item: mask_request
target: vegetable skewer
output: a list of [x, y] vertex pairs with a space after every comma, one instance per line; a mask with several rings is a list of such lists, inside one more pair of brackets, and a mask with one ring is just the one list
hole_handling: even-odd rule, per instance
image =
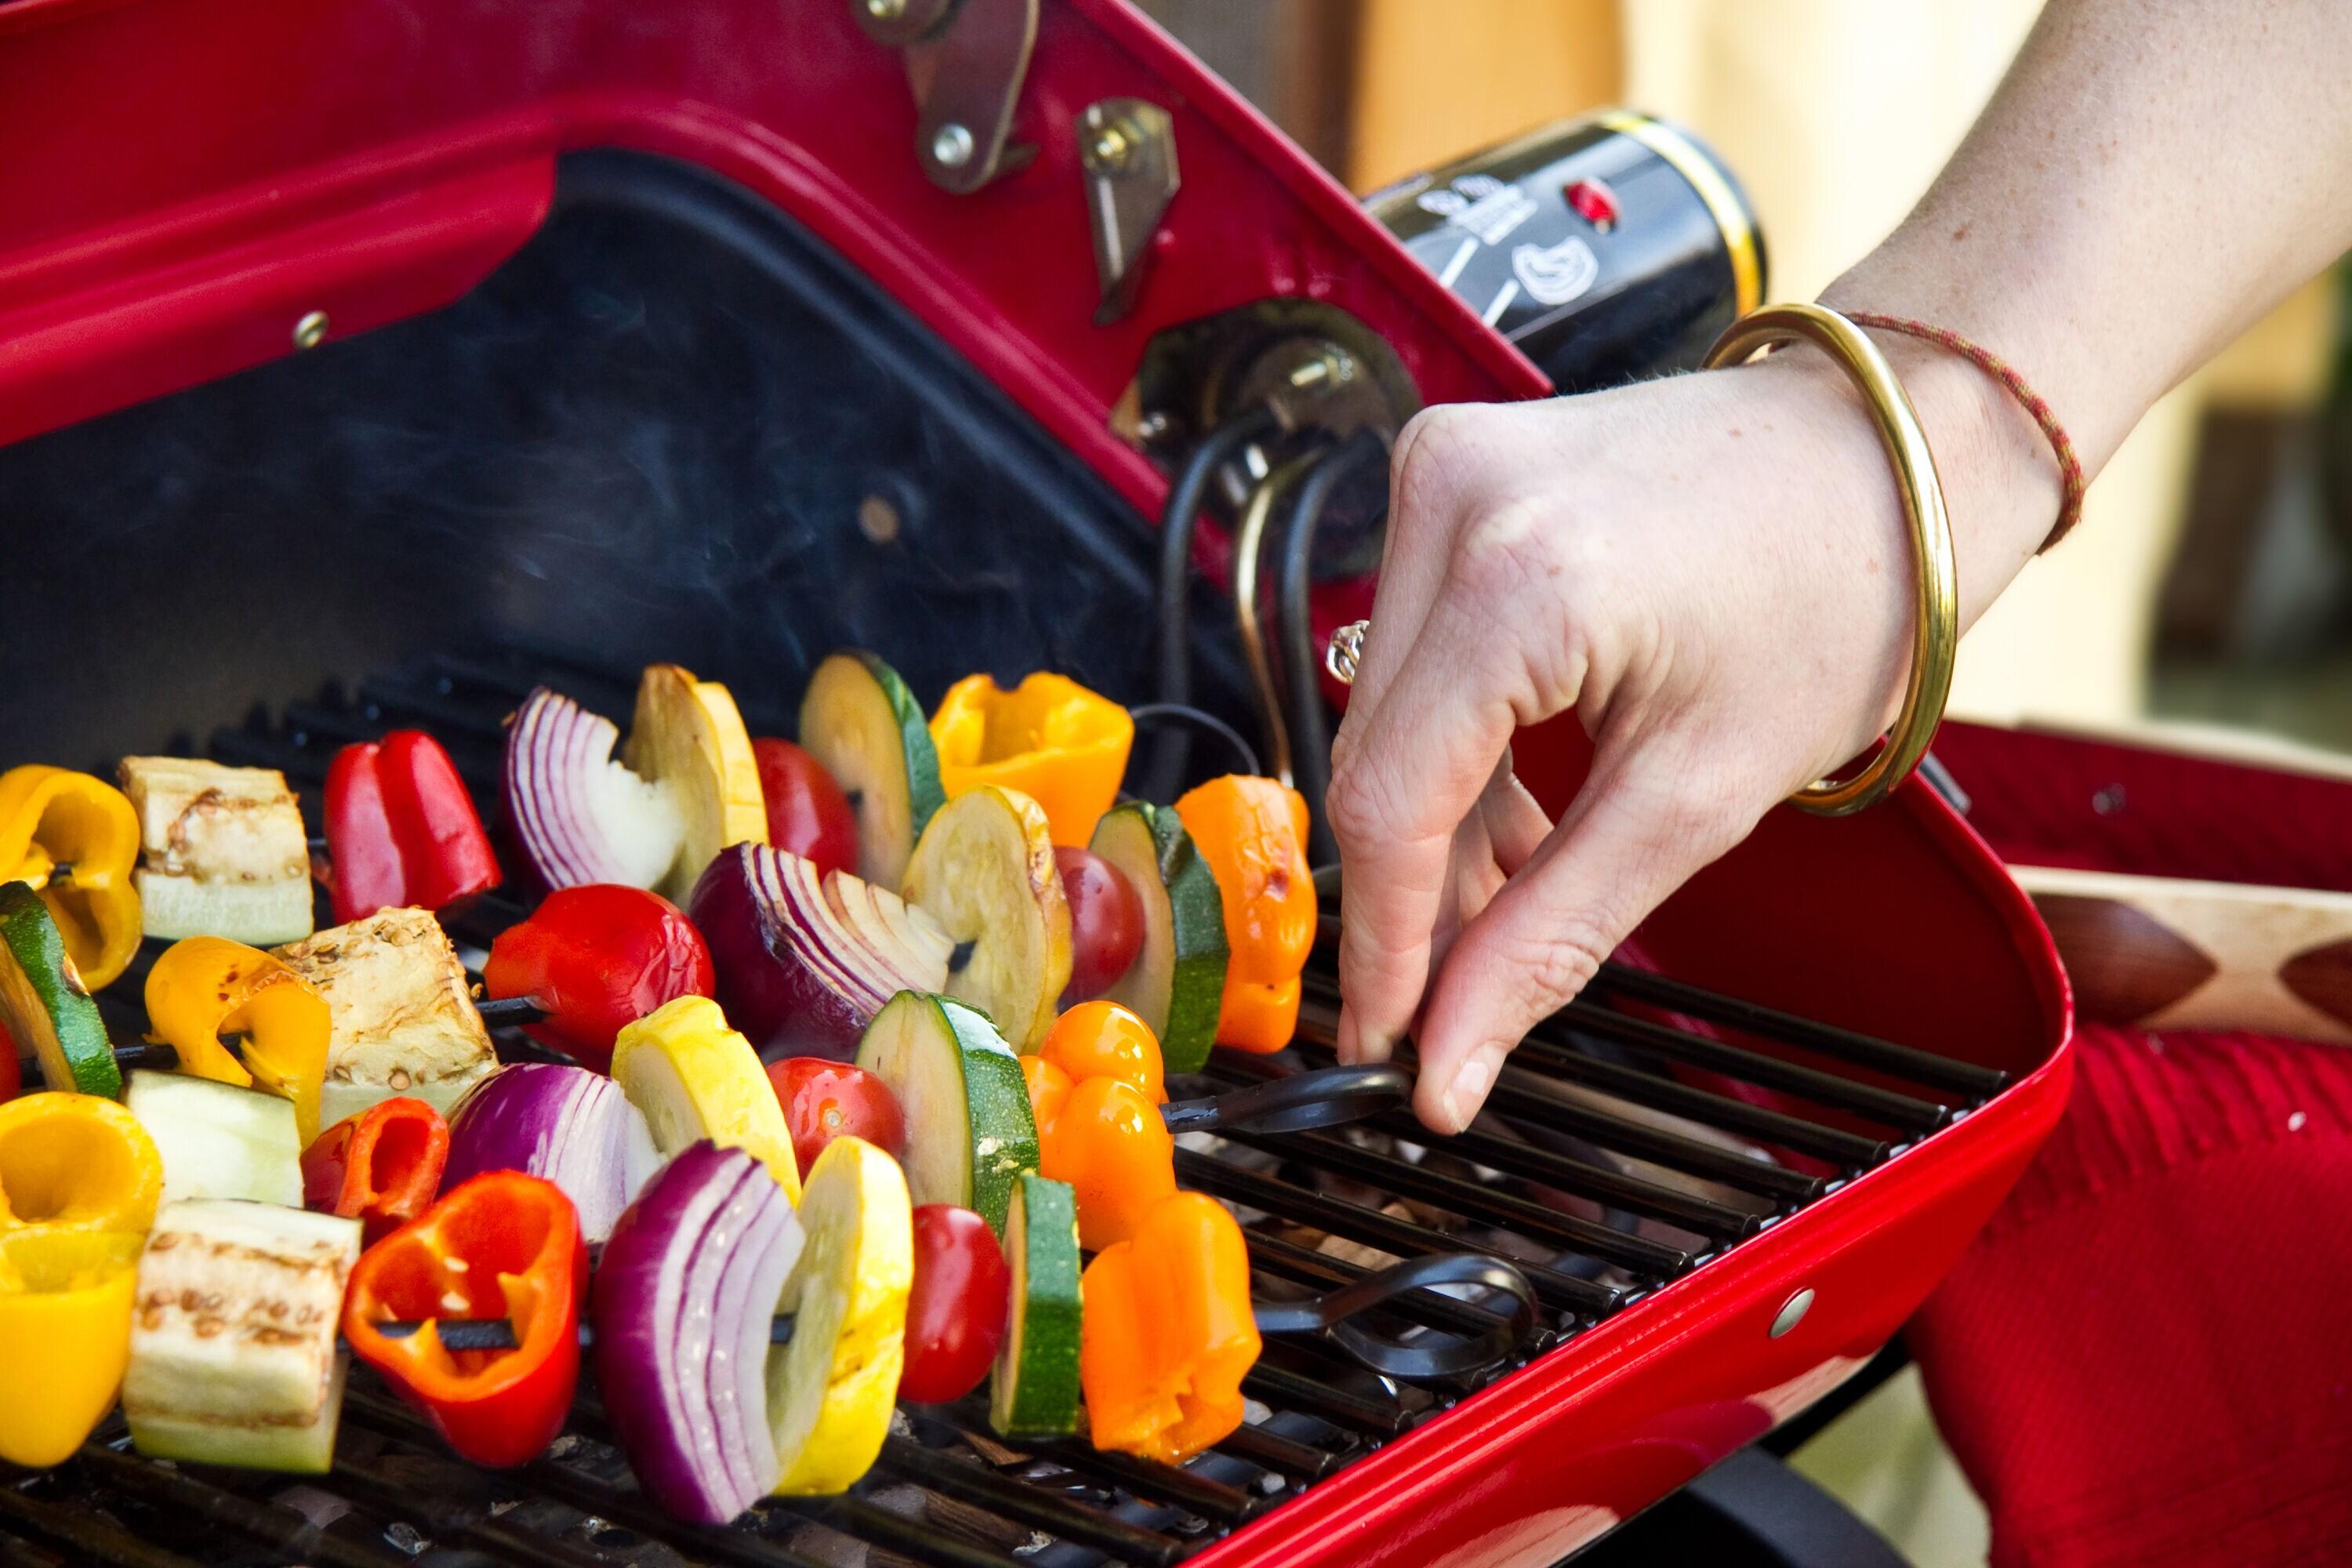
[[[1253, 1302], [1254, 1318], [1260, 1333], [1280, 1335], [1328, 1334], [1370, 1370], [1398, 1376], [1422, 1378], [1464, 1375], [1496, 1364], [1512, 1355], [1534, 1328], [1537, 1307], [1533, 1287], [1513, 1265], [1480, 1253], [1430, 1254], [1387, 1266], [1329, 1293], [1300, 1301]], [[1381, 1308], [1399, 1296], [1436, 1286], [1483, 1287], [1512, 1297], [1514, 1304], [1509, 1317], [1484, 1336], [1435, 1345], [1391, 1338], [1358, 1326], [1352, 1320]], [[518, 1345], [511, 1320], [501, 1317], [383, 1321], [373, 1325], [376, 1332], [393, 1341], [412, 1337], [431, 1323], [445, 1348], [452, 1352], [513, 1350]], [[796, 1317], [780, 1313], [772, 1319], [768, 1343], [780, 1346], [792, 1342]], [[578, 1331], [583, 1346], [593, 1344], [593, 1329], [584, 1321]]]
[[[539, 1023], [550, 1017], [550, 1010], [528, 997], [482, 998], [476, 1005], [486, 1027], [494, 1028]], [[183, 1065], [179, 1050], [168, 1041], [142, 1041], [111, 1047], [118, 1068], [125, 1071], [140, 1068], [173, 1070]], [[219, 1037], [224, 1047], [232, 1055], [241, 1057], [247, 1036], [240, 1031], [222, 1034]]]
[[[73, 880], [78, 863], [71, 861], [59, 861], [50, 865], [46, 873], [50, 882], [57, 883]], [[315, 856], [329, 853], [330, 840], [324, 836], [311, 835], [305, 837], [306, 847]]]

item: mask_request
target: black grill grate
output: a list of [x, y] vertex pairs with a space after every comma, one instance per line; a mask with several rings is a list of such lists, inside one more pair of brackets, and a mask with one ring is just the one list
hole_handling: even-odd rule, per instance
[[[1326, 1341], [1270, 1340], [1244, 1390], [1260, 1407], [1234, 1436], [1181, 1468], [1094, 1451], [1081, 1441], [1007, 1447], [989, 1435], [980, 1404], [907, 1410], [873, 1474], [840, 1500], [769, 1500], [730, 1529], [688, 1525], [664, 1517], [635, 1490], [590, 1389], [551, 1453], [517, 1472], [485, 1472], [458, 1462], [364, 1368], [354, 1369], [333, 1473], [300, 1479], [150, 1462], [130, 1452], [118, 1420], [63, 1467], [0, 1483], [0, 1563], [382, 1565], [720, 1563], [795, 1568], [913, 1563], [944, 1568], [1174, 1563], [1503, 1374], [1408, 1384], [1367, 1372]], [[2003, 1075], [1609, 965], [1591, 994], [1538, 1031], [1503, 1070], [1486, 1119], [1440, 1149], [1402, 1112], [1336, 1131], [1233, 1135], [1178, 1150], [1180, 1180], [1235, 1205], [1248, 1226], [1259, 1294], [1328, 1290], [1393, 1258], [1467, 1249], [1512, 1259], [1532, 1281], [1544, 1310], [1525, 1353], [1538, 1356], [1887, 1158], [1999, 1090]], [[339, 746], [404, 726], [436, 732], [495, 822], [501, 718], [541, 679], [600, 710], [625, 716], [635, 678], [559, 655], [507, 651], [472, 658], [436, 656], [213, 738], [218, 759], [284, 769], [315, 825], [326, 765]], [[1196, 1087], [1210, 1092], [1328, 1061], [1338, 1001], [1327, 925], [1308, 978], [1298, 1045], [1271, 1058], [1218, 1053]], [[1391, 1302], [1375, 1325], [1386, 1331], [1480, 1334], [1500, 1321], [1475, 1303], [1424, 1290]], [[452, 923], [461, 946], [481, 947], [524, 909], [494, 895]], [[138, 967], [100, 998], [120, 1040], [143, 1033]], [[1777, 1110], [1717, 1091], [1716, 1079], [1779, 1091]], [[782, 715], [746, 707], [754, 732], [778, 732]], [[501, 1054], [541, 1055], [518, 1031], [503, 1030]], [[1706, 1020], [1719, 1036], [1659, 1020]]]

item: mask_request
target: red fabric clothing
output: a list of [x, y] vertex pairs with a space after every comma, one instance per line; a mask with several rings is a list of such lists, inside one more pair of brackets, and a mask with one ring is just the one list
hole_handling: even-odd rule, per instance
[[2084, 1026], [2070, 1111], [2011, 1200], [1906, 1331], [1945, 1436], [1992, 1514], [1994, 1568], [2352, 1563], [2352, 1051], [2243, 1034], [2164, 1034]]

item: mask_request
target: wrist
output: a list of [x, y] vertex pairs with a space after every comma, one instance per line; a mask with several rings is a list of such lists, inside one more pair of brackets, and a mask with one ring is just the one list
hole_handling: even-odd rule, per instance
[[[2046, 541], [2064, 502], [2063, 471], [2051, 442], [2020, 400], [1994, 375], [1950, 348], [1896, 331], [1865, 329], [1904, 386], [1928, 439], [1949, 515], [1958, 563], [1962, 627], [1971, 626]], [[1827, 304], [1859, 311], [1876, 309], [1860, 299], [1829, 299]], [[1855, 418], [1868, 418], [1855, 401]]]
[[[2053, 445], [2019, 398], [1992, 374], [1947, 346], [1893, 331], [1872, 329], [1868, 332], [1904, 382], [1928, 437], [1945, 491], [1962, 565], [1964, 624], [1971, 623], [2050, 538], [2065, 500], [2063, 472]], [[1971, 574], [1980, 581], [1973, 592], [1965, 581]]]

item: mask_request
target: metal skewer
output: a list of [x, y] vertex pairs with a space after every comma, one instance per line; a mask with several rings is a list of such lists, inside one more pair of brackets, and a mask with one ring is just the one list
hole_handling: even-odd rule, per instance
[[[1300, 1302], [1254, 1302], [1254, 1321], [1265, 1335], [1328, 1335], [1331, 1341], [1374, 1372], [1408, 1378], [1444, 1378], [1479, 1371], [1507, 1359], [1536, 1327], [1537, 1299], [1534, 1288], [1516, 1267], [1499, 1258], [1467, 1252], [1418, 1257], [1389, 1266], [1333, 1291]], [[1486, 1334], [1436, 1342], [1399, 1341], [1358, 1326], [1351, 1321], [1407, 1292], [1441, 1286], [1485, 1288], [1512, 1297], [1514, 1306], [1509, 1317]], [[511, 1318], [492, 1318], [381, 1321], [371, 1326], [387, 1339], [410, 1339], [430, 1323], [443, 1346], [449, 1351], [510, 1351], [520, 1347]], [[793, 1314], [779, 1314], [771, 1320], [770, 1344], [790, 1344], [797, 1321]], [[593, 1326], [583, 1322], [578, 1331], [583, 1346], [593, 1344]]]

